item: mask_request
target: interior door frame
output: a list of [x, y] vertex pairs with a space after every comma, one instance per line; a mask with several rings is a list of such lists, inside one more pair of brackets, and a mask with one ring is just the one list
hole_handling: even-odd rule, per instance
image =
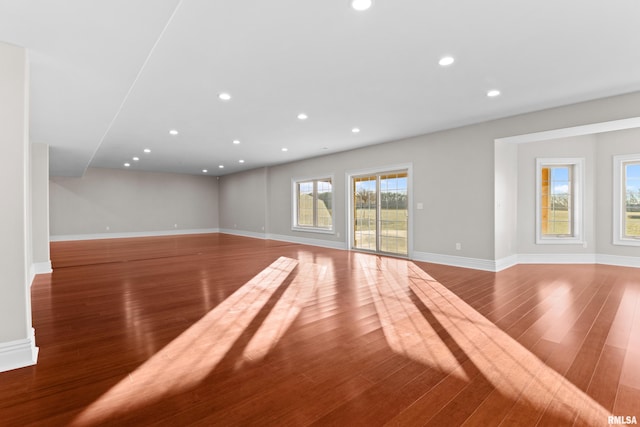
[[[408, 219], [407, 230], [407, 258], [412, 259], [413, 255], [413, 216], [414, 212], [413, 205], [413, 163], [405, 163], [403, 164], [394, 164], [371, 168], [346, 171], [345, 175], [346, 195], [346, 216], [345, 220], [347, 228], [346, 245], [348, 250], [362, 250], [354, 247], [353, 243], [354, 223], [354, 206], [353, 201], [354, 199], [352, 178], [367, 175], [374, 175], [397, 172], [406, 170], [407, 174]], [[394, 254], [385, 252], [380, 254], [385, 255], [394, 256]], [[398, 255], [397, 256], [402, 257], [405, 255]]]

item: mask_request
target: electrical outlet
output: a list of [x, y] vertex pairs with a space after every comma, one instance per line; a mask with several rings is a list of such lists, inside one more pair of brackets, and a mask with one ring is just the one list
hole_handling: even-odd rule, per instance
[[457, 243], [455, 244], [456, 250], [461, 250], [461, 243]]

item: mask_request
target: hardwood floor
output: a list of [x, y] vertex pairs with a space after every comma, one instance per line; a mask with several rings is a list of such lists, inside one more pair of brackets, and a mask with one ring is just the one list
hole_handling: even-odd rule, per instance
[[640, 417], [640, 270], [602, 265], [519, 265], [497, 274], [351, 252], [220, 234], [52, 243], [53, 274], [38, 276], [32, 287], [33, 322], [40, 352], [38, 365], [0, 374], [0, 426], [47, 425], [209, 425], [232, 426], [263, 425], [374, 426], [609, 425], [609, 415]]

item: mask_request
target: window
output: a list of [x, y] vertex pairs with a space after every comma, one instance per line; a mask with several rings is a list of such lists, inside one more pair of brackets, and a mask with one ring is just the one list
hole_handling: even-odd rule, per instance
[[569, 158], [565, 159], [537, 159], [537, 183], [536, 224], [537, 234], [536, 243], [541, 244], [568, 243], [582, 243], [582, 237], [581, 233], [582, 227], [582, 171], [583, 159]]
[[293, 223], [293, 228], [298, 230], [324, 232], [333, 232], [333, 201], [332, 178], [326, 177], [327, 178], [312, 179], [294, 180], [293, 185], [294, 208]]
[[614, 156], [614, 188], [613, 192], [614, 204], [614, 244], [621, 245], [640, 246], [640, 154], [632, 155]]

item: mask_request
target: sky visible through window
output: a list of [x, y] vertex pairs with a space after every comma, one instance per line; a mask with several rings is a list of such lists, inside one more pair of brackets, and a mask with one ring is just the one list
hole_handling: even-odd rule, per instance
[[629, 193], [637, 198], [640, 198], [640, 163], [626, 165], [626, 185], [627, 193], [629, 196]]

